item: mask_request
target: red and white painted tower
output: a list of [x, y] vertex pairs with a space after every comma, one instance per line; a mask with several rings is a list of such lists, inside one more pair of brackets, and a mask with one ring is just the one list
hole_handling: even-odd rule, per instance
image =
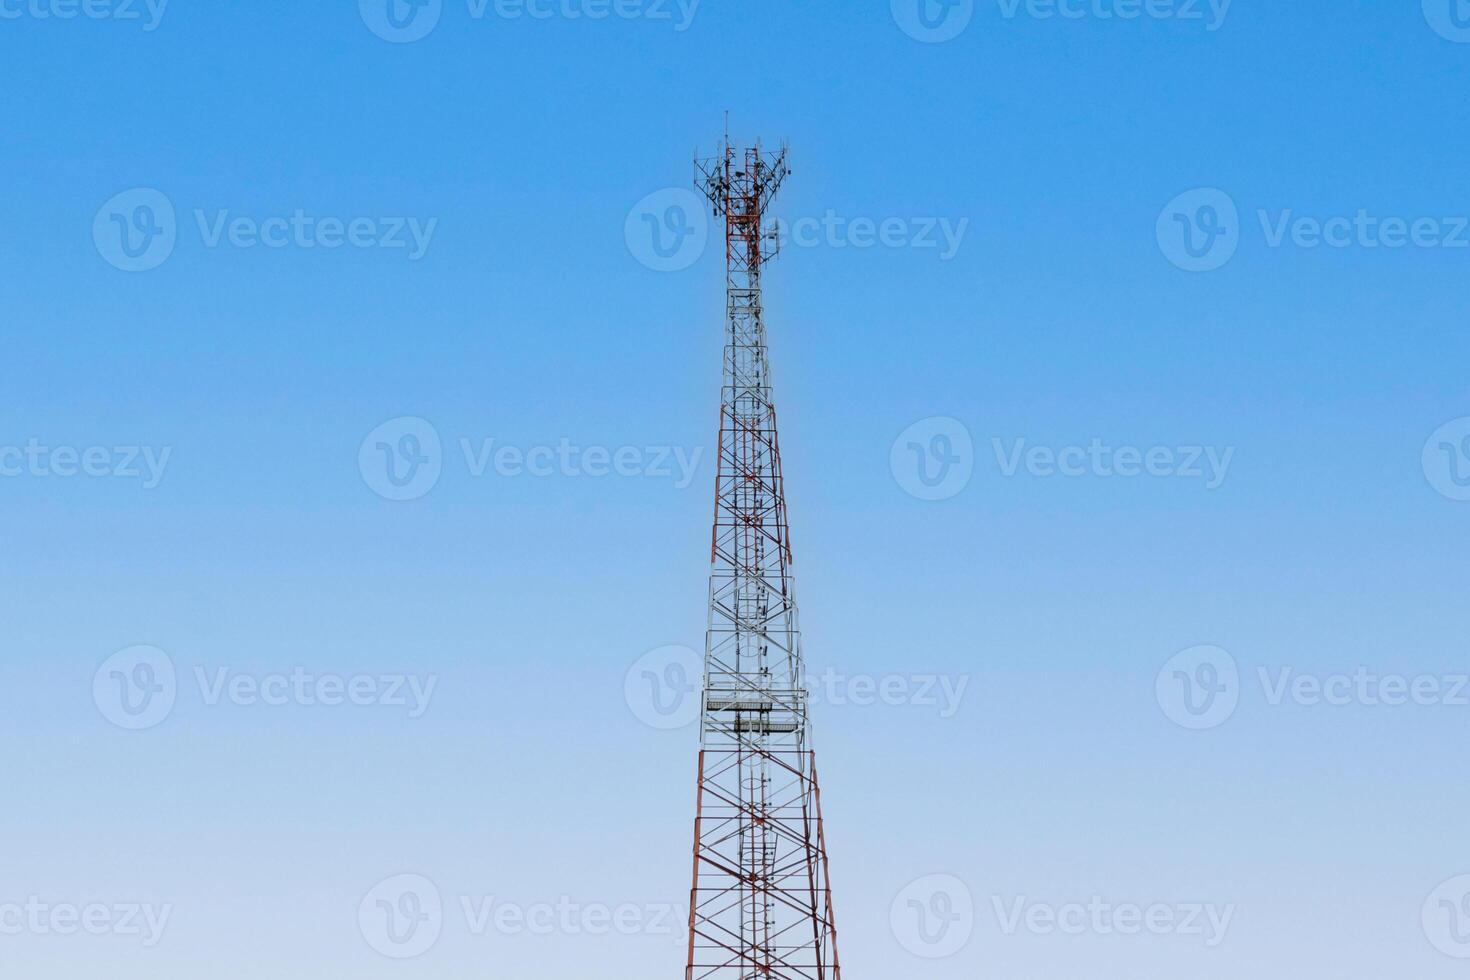
[[696, 162], [697, 183], [726, 225], [728, 301], [702, 713], [687, 980], [841, 980], [815, 759], [810, 740], [807, 691], [791, 571], [792, 557], [761, 293], [761, 268], [776, 252], [775, 229], [767, 223], [767, 209], [789, 172], [785, 147], [773, 154], [756, 146], [739, 152], [727, 138], [717, 157]]

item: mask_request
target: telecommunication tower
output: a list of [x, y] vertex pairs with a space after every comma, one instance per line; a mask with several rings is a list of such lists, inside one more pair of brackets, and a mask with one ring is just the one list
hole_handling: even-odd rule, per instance
[[775, 229], [767, 224], [767, 210], [789, 172], [786, 150], [736, 149], [727, 136], [718, 156], [696, 161], [696, 182], [726, 225], [727, 310], [705, 665], [686, 980], [841, 980], [818, 781], [809, 729], [808, 700], [791, 572], [792, 557], [761, 293], [761, 268], [778, 251]]

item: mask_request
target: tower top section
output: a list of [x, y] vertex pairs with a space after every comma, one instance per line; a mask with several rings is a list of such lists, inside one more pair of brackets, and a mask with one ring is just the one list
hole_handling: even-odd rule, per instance
[[715, 156], [695, 158], [696, 185], [712, 203], [714, 216], [735, 220], [762, 216], [790, 172], [788, 161], [788, 148], [784, 142], [776, 151], [766, 150], [758, 143], [741, 149], [726, 136]]

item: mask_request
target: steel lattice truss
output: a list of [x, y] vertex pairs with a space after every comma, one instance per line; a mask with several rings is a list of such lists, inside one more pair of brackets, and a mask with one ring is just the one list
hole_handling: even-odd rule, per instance
[[727, 140], [719, 156], [697, 163], [698, 183], [726, 224], [728, 306], [712, 554], [687, 980], [840, 980], [817, 776], [810, 746], [806, 686], [790, 567], [792, 559], [761, 297], [761, 268], [776, 250], [766, 225], [766, 210], [788, 173], [785, 149], [773, 154], [752, 147], [739, 155]]

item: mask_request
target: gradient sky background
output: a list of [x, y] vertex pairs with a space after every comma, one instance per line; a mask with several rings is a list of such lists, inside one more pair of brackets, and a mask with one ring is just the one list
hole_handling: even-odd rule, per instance
[[[126, 936], [0, 936], [0, 974], [37, 978], [674, 978], [685, 965], [679, 936], [469, 935], [457, 901], [677, 904], [687, 900], [696, 733], [649, 728], [624, 701], [624, 675], [650, 649], [702, 643], [724, 279], [716, 246], [680, 273], [646, 269], [624, 241], [625, 219], [645, 195], [690, 184], [692, 151], [714, 147], [727, 108], [737, 137], [791, 140], [794, 174], [777, 210], [788, 216], [969, 220], [956, 256], [910, 248], [787, 248], [766, 283], [807, 653], [813, 673], [968, 677], [966, 700], [952, 719], [925, 705], [824, 705], [814, 711], [844, 965], [858, 978], [1440, 978], [1464, 973], [1420, 929], [1421, 905], [1440, 882], [1468, 872], [1463, 706], [1270, 706], [1255, 671], [1463, 674], [1467, 504], [1434, 492], [1420, 461], [1431, 432], [1470, 411], [1464, 284], [1470, 250], [1268, 247], [1255, 214], [1467, 216], [1470, 47], [1437, 34], [1417, 4], [1235, 1], [1219, 30], [1181, 19], [1040, 19], [983, 1], [953, 41], [916, 41], [881, 1], [704, 2], [685, 32], [666, 19], [474, 19], [454, 0], [423, 41], [391, 45], [370, 32], [355, 3], [172, 3], [153, 32], [136, 22], [41, 19], [9, 0], [0, 27], [0, 199], [0, 445], [173, 447], [164, 481], [26, 475], [0, 479], [0, 787], [0, 901], [173, 904], [167, 934], [153, 950]], [[193, 209], [232, 214], [438, 218], [429, 252], [205, 247]], [[437, 675], [431, 708], [206, 705], [195, 670]], [[1032, 444], [1235, 447], [1227, 481], [1002, 476], [991, 439]], [[1235, 904], [1228, 938], [1004, 934], [991, 901], [1081, 902]], [[471, 476], [458, 439], [520, 445], [671, 446], [707, 454], [688, 489], [662, 478]], [[432, 878], [450, 908], [439, 943], [413, 961], [380, 957], [357, 930], [357, 904], [380, 880], [407, 871]], [[1155, 675], [1175, 653], [1205, 643], [1230, 650], [1244, 675], [1239, 711], [1218, 729], [1186, 732], [1155, 701]], [[181, 674], [177, 707], [157, 728], [129, 733], [104, 719], [90, 693], [99, 664], [135, 643], [166, 650]], [[130, 275], [102, 260], [91, 227], [109, 197], [134, 187], [161, 190], [179, 210], [179, 245], [159, 269]], [[1218, 272], [1187, 274], [1161, 252], [1154, 227], [1166, 203], [1195, 187], [1224, 189], [1241, 209], [1240, 251]], [[917, 959], [889, 928], [893, 900], [912, 880], [939, 872], [965, 881], [978, 908], [972, 938], [949, 959]], [[425, 417], [445, 441], [442, 479], [420, 500], [382, 500], [358, 471], [358, 445], [382, 421]], [[960, 419], [974, 439], [973, 479], [947, 501], [915, 500], [889, 466], [898, 433], [932, 416]]]

